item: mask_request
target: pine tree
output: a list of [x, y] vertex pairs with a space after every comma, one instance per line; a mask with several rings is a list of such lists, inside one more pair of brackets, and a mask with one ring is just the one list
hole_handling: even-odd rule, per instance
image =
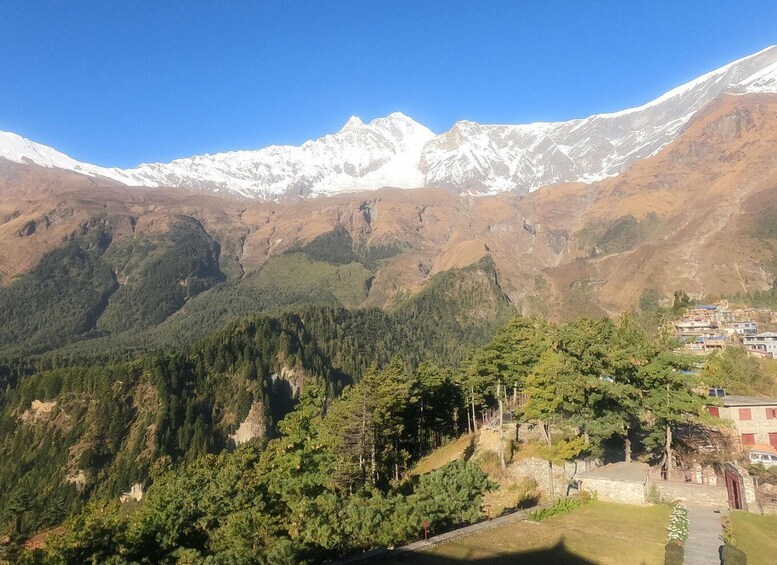
[[663, 351], [654, 356], [642, 369], [646, 390], [644, 405], [650, 416], [651, 424], [646, 442], [651, 447], [662, 451], [662, 464], [668, 477], [672, 475], [674, 464], [673, 446], [675, 433], [680, 425], [699, 422], [707, 399], [693, 391], [693, 376], [685, 371], [692, 367], [692, 361], [670, 352]]
[[10, 530], [13, 535], [20, 535], [24, 533], [25, 519], [26, 514], [32, 509], [32, 501], [28, 488], [23, 485], [19, 485], [11, 494], [8, 500], [7, 507], [7, 511], [11, 519]]

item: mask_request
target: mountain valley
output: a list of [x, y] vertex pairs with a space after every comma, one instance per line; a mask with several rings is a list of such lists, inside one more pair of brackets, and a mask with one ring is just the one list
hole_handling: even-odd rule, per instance
[[[462, 120], [440, 136], [400, 112], [365, 123], [353, 116], [339, 132], [303, 144], [215, 154], [120, 169], [82, 163], [15, 134], [0, 132], [0, 456], [0, 563], [24, 555], [29, 563], [106, 561], [118, 563], [320, 562], [416, 539], [421, 524], [437, 533], [482, 519], [483, 497], [506, 479], [505, 444], [526, 451], [548, 471], [552, 501], [554, 461], [596, 461], [634, 449], [647, 461], [672, 466], [673, 433], [705, 413], [706, 399], [687, 383], [706, 368], [675, 354], [676, 345], [658, 330], [663, 318], [697, 301], [768, 294], [777, 288], [777, 47], [771, 47], [699, 77], [638, 108], [557, 123], [484, 125]], [[412, 466], [445, 443], [468, 437], [468, 453], [489, 432], [501, 447], [501, 458], [460, 460], [416, 477]], [[769, 374], [743, 352], [723, 362], [770, 382]], [[538, 504], [543, 489], [527, 481], [525, 503]], [[494, 432], [508, 413], [515, 442]], [[52, 543], [37, 548], [27, 537], [44, 529]], [[518, 441], [518, 422], [530, 423], [535, 439]]]

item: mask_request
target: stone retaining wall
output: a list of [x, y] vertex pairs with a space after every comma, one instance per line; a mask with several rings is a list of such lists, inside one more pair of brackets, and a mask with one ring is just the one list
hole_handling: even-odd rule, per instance
[[595, 493], [599, 500], [625, 504], [646, 505], [645, 483], [633, 481], [613, 480], [601, 478], [585, 478], [581, 480], [581, 490], [593, 493]]
[[646, 492], [649, 498], [651, 490], [655, 487], [662, 498], [669, 501], [680, 500], [697, 505], [713, 507], [728, 507], [728, 495], [726, 487], [721, 485], [717, 486], [696, 484], [692, 483], [677, 483], [669, 481], [653, 480], [649, 480], [646, 486]]
[[[537, 483], [542, 493], [548, 493], [550, 485], [547, 460], [533, 457], [512, 462], [507, 468], [507, 473], [515, 478], [532, 477]], [[568, 462], [563, 466], [553, 465], [553, 476], [556, 495], [565, 495], [569, 484], [574, 482], [578, 473], [597, 467], [597, 465], [587, 461]]]

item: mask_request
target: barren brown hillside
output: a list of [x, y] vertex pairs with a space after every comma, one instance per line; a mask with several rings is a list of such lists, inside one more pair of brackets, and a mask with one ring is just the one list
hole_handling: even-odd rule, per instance
[[[595, 202], [571, 229], [575, 235], [575, 245], [560, 266], [547, 272], [559, 295], [568, 296], [567, 288], [590, 281], [588, 290], [602, 306], [611, 312], [636, 303], [646, 288], [655, 288], [666, 296], [681, 288], [698, 297], [768, 288], [775, 276], [772, 268], [775, 212], [777, 197], [777, 96], [722, 96], [694, 119], [684, 134], [657, 155], [638, 163], [622, 175], [592, 186]], [[597, 243], [607, 242], [608, 235], [612, 239], [610, 252], [597, 248]]]
[[114, 239], [125, 240], [164, 233], [183, 216], [194, 217], [219, 245], [221, 270], [234, 279], [260, 270], [270, 258], [292, 251], [338, 229], [349, 237], [353, 250], [375, 252], [374, 273], [364, 305], [389, 306], [401, 296], [417, 292], [437, 273], [475, 263], [488, 254], [497, 266], [500, 287], [521, 310], [562, 318], [576, 313], [611, 314], [636, 306], [644, 290], [652, 287], [666, 297], [681, 288], [697, 297], [768, 288], [775, 276], [773, 244], [777, 236], [777, 95], [724, 95], [695, 117], [682, 135], [656, 155], [639, 162], [620, 175], [592, 185], [575, 184], [546, 187], [522, 198], [509, 194], [480, 198], [460, 196], [436, 189], [388, 189], [280, 204], [235, 200], [171, 189], [132, 188], [63, 171], [6, 163], [0, 166], [0, 281], [8, 285], [39, 262], [44, 254], [100, 222], [107, 224]]

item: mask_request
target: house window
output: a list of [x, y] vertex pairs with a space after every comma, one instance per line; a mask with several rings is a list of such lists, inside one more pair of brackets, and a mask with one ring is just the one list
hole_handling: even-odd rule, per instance
[[777, 408], [766, 408], [766, 418], [769, 419], [777, 419]]
[[769, 442], [772, 447], [777, 448], [777, 433], [769, 433]]
[[742, 420], [751, 420], [751, 409], [747, 408], [740, 408], [739, 411], [739, 419]]
[[750, 433], [746, 434], [742, 434], [741, 436], [743, 446], [744, 445], [755, 445], [755, 434], [753, 433]]
[[719, 417], [719, 407], [715, 406], [708, 406], [707, 409], [710, 415], [715, 417]]

